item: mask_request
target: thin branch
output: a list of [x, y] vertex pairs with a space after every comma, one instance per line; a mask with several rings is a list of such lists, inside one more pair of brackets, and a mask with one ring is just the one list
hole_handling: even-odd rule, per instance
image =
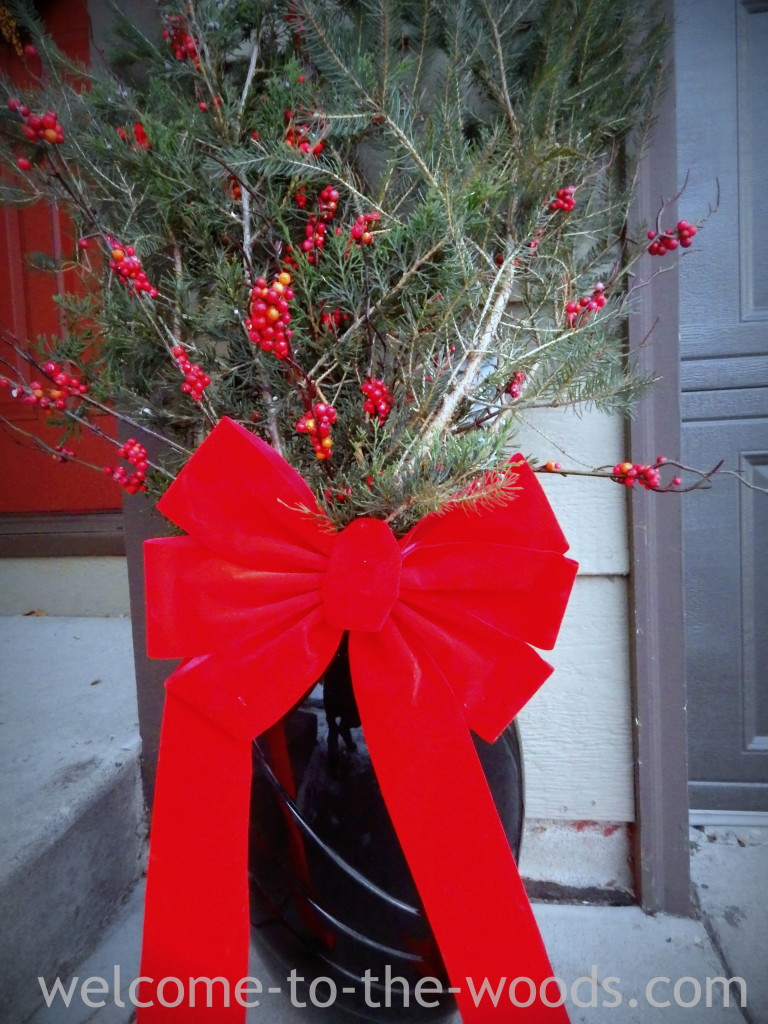
[[15, 434], [29, 439], [32, 444], [26, 444], [21, 441], [17, 442], [26, 448], [38, 449], [41, 453], [50, 455], [58, 461], [62, 462], [71, 462], [82, 465], [103, 475], [104, 468], [91, 463], [76, 456], [66, 454], [52, 447], [37, 436], [25, 430], [12, 421], [0, 414], [0, 423], [10, 430], [9, 436]]
[[257, 40], [253, 40], [252, 49], [247, 73], [238, 107], [238, 114], [241, 120], [243, 114], [255, 73], [259, 54], [260, 51]]
[[499, 79], [501, 84], [501, 91], [504, 103], [505, 112], [511, 133], [515, 136], [519, 133], [519, 127], [509, 94], [502, 42], [496, 21], [489, 10], [487, 0], [481, 0], [485, 11], [488, 25], [492, 33], [498, 64]]
[[440, 434], [448, 427], [463, 401], [467, 397], [475, 383], [479, 372], [495, 338], [500, 321], [512, 294], [515, 282], [515, 267], [513, 258], [509, 256], [500, 269], [493, 287], [489, 291], [488, 298], [470, 348], [473, 353], [464, 365], [457, 369], [456, 374], [458, 381], [457, 385], [448, 391], [440, 407], [428, 421], [419, 435], [423, 439], [432, 434]]
[[[94, 407], [103, 413], [123, 422], [136, 429], [140, 430], [173, 448], [180, 453], [186, 456], [191, 456], [192, 452], [165, 436], [156, 432], [128, 416], [98, 401], [86, 393], [79, 396], [79, 401]], [[5, 328], [0, 328], [0, 333], [13, 350], [48, 380], [53, 380], [40, 363], [22, 346], [17, 337]]]
[[253, 280], [253, 270], [251, 256], [252, 243], [251, 230], [250, 199], [250, 193], [248, 189], [241, 190], [241, 205], [243, 236], [243, 261], [246, 278], [249, 282]]
[[388, 301], [401, 291], [412, 277], [439, 252], [445, 243], [445, 239], [440, 239], [428, 252], [419, 257], [388, 292], [373, 306], [367, 309], [352, 322], [338, 339], [339, 345], [343, 344], [362, 325]]

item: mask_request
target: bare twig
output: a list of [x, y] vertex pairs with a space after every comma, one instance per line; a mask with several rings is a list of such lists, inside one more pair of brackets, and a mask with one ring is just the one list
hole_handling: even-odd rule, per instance
[[256, 70], [259, 53], [258, 41], [253, 38], [249, 65], [238, 107], [238, 112], [240, 119], [242, 117]]
[[498, 63], [498, 71], [505, 112], [511, 133], [516, 136], [519, 130], [517, 119], [512, 104], [508, 89], [503, 47], [496, 20], [489, 9], [487, 0], [482, 0], [488, 26], [493, 37], [495, 51]]
[[15, 435], [26, 438], [30, 443], [18, 441], [24, 448], [36, 449], [45, 454], [49, 454], [59, 462], [71, 462], [82, 465], [99, 473], [103, 473], [103, 468], [73, 455], [66, 454], [49, 445], [39, 437], [23, 429], [17, 424], [0, 414], [0, 422], [8, 429], [11, 439]]
[[[734, 471], [722, 470], [723, 460], [707, 471], [687, 466], [678, 461], [671, 459], [666, 459], [663, 463], [657, 464], [655, 468], [663, 466], [673, 466], [696, 477], [693, 483], [687, 486], [671, 484], [664, 486], [644, 488], [659, 493], [686, 493], [691, 491], [710, 487], [712, 478], [718, 473], [739, 476]], [[624, 485], [627, 474], [615, 472], [615, 467], [603, 466], [588, 470], [557, 467], [552, 468], [548, 465], [534, 467], [534, 472], [539, 473], [564, 477], [575, 476], [605, 479]], [[768, 489], [751, 486], [756, 490], [768, 493]]]
[[428, 421], [420, 433], [422, 440], [433, 434], [440, 434], [448, 427], [463, 401], [470, 393], [495, 338], [500, 321], [512, 294], [515, 282], [515, 267], [513, 258], [509, 255], [503, 264], [491, 289], [470, 347], [472, 354], [463, 365], [458, 366], [454, 376], [457, 381], [455, 386], [448, 389], [440, 407]]

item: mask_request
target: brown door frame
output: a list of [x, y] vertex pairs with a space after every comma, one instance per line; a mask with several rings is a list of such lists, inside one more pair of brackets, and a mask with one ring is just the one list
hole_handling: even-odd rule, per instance
[[[638, 899], [645, 911], [689, 915], [691, 911], [688, 826], [687, 757], [683, 630], [682, 499], [673, 494], [652, 495], [635, 488], [630, 499], [631, 590], [630, 633], [632, 656], [636, 827], [635, 858]], [[640, 369], [660, 374], [662, 378], [628, 426], [629, 449], [637, 460], [652, 461], [658, 453], [677, 458], [681, 451], [679, 309], [678, 275], [675, 269], [655, 274], [648, 284], [638, 289], [635, 310], [630, 321], [630, 347]], [[681, 171], [677, 166], [675, 85], [672, 64], [674, 49], [674, 0], [666, 0], [663, 5], [670, 24], [669, 76], [648, 151], [642, 165], [635, 216], [639, 222], [654, 223], [662, 195], [667, 198], [679, 188]], [[667, 210], [672, 223], [678, 219], [673, 205]]]

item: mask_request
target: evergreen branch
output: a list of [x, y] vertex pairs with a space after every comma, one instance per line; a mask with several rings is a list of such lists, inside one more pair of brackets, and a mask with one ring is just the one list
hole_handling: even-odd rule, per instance
[[389, 38], [390, 34], [389, 17], [389, 6], [386, 1], [380, 6], [381, 16], [381, 31], [380, 50], [383, 59], [383, 63], [381, 77], [381, 94], [380, 107], [384, 108], [388, 94], [390, 45]]
[[415, 274], [432, 260], [443, 247], [445, 243], [445, 239], [441, 239], [420, 257], [403, 273], [401, 277], [373, 307], [367, 309], [354, 320], [345, 330], [339, 339], [339, 344], [343, 343], [354, 334], [357, 329], [364, 324], [389, 301], [403, 289]]
[[439, 187], [436, 179], [425, 163], [415, 146], [393, 119], [387, 110], [374, 99], [343, 61], [336, 51], [312, 10], [304, 3], [301, 8], [303, 17], [310, 21], [315, 34], [327, 54], [345, 78], [352, 83], [366, 105], [381, 118], [389, 130], [397, 139], [410, 156], [430, 185], [437, 190]]
[[427, 30], [430, 11], [430, 6], [431, 0], [422, 0], [422, 17], [420, 35], [420, 44], [412, 88], [414, 96], [418, 96], [421, 78], [424, 68], [428, 30]]
[[[15, 174], [20, 125], [13, 111], [0, 118], [3, 164], [12, 169], [11, 201], [45, 195], [71, 212], [81, 240], [93, 234], [109, 252], [106, 231], [139, 246], [144, 269], [160, 292], [157, 302], [138, 297], [123, 276], [83, 252], [77, 261], [99, 284], [89, 297], [62, 296], [62, 330], [51, 355], [83, 367], [96, 352], [91, 393], [105, 414], [119, 408], [184, 442], [159, 460], [177, 466], [222, 414], [255, 429], [303, 473], [337, 527], [362, 514], [389, 518], [399, 532], [501, 464], [510, 436], [528, 409], [590, 403], [623, 410], [646, 381], [628, 361], [621, 329], [634, 288], [633, 264], [648, 248], [626, 228], [628, 196], [622, 142], [633, 123], [645, 127], [658, 78], [659, 18], [607, 0], [466, 0], [441, 6], [432, 0], [291, 0], [291, 15], [303, 20], [285, 28], [280, 5], [194, 0], [174, 25], [198, 38], [196, 54], [170, 57], [168, 43], [137, 41], [124, 24], [121, 66], [142, 70], [129, 85], [110, 72], [93, 72], [81, 93], [72, 87], [74, 66], [47, 44], [40, 52], [51, 66], [26, 104], [58, 111], [66, 145], [35, 146], [28, 175]], [[259, 265], [291, 267], [289, 315], [297, 346], [286, 363], [243, 337], [244, 283]], [[326, 393], [337, 411], [332, 470], [291, 430], [299, 409]], [[212, 386], [199, 405], [181, 394], [169, 354], [178, 344], [209, 368]], [[383, 378], [395, 401], [385, 424], [364, 413], [360, 383], [374, 374]], [[607, 283], [608, 307], [567, 320], [566, 304], [584, 294], [597, 277]], [[370, 247], [346, 245], [354, 217], [371, 209], [381, 214]], [[546, 212], [551, 196], [568, 181], [577, 186], [575, 210]], [[66, 274], [65, 240], [35, 266]], [[144, 122], [151, 154], [134, 145], [126, 121]], [[328, 184], [340, 192], [332, 208], [305, 205]], [[518, 371], [527, 374], [520, 396], [512, 397], [506, 389]], [[199, 102], [220, 93], [222, 102], [201, 116]], [[76, 418], [97, 412], [83, 401]]]
[[503, 48], [496, 20], [491, 13], [487, 0], [481, 0], [492, 36], [497, 60], [501, 94], [505, 113], [512, 136], [517, 137], [519, 133], [519, 127], [509, 93]]

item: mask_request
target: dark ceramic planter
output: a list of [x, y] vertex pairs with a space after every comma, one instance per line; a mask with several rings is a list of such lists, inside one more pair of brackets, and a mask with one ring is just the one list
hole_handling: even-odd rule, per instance
[[[378, 1021], [447, 1021], [456, 1010], [454, 998], [446, 993], [435, 1007], [423, 1007], [415, 998], [414, 987], [422, 977], [439, 978], [446, 989], [449, 981], [383, 800], [363, 736], [352, 693], [348, 661], [344, 646], [308, 698], [255, 743], [250, 835], [250, 880], [252, 936], [258, 950], [274, 968], [276, 986], [294, 970], [306, 981], [296, 990], [311, 1009], [307, 986], [317, 977], [330, 978], [338, 995], [323, 1019], [346, 1017]], [[522, 764], [517, 732], [513, 724], [494, 745], [475, 738], [475, 744], [514, 856], [518, 855], [523, 822]], [[390, 977], [405, 978], [411, 991], [406, 1006], [401, 983], [392, 984], [388, 998], [382, 983], [388, 969]], [[317, 1002], [325, 1002], [332, 989], [324, 981], [315, 988]], [[446, 795], [450, 800], [451, 780], [446, 778]], [[367, 990], [359, 981], [369, 971]]]

